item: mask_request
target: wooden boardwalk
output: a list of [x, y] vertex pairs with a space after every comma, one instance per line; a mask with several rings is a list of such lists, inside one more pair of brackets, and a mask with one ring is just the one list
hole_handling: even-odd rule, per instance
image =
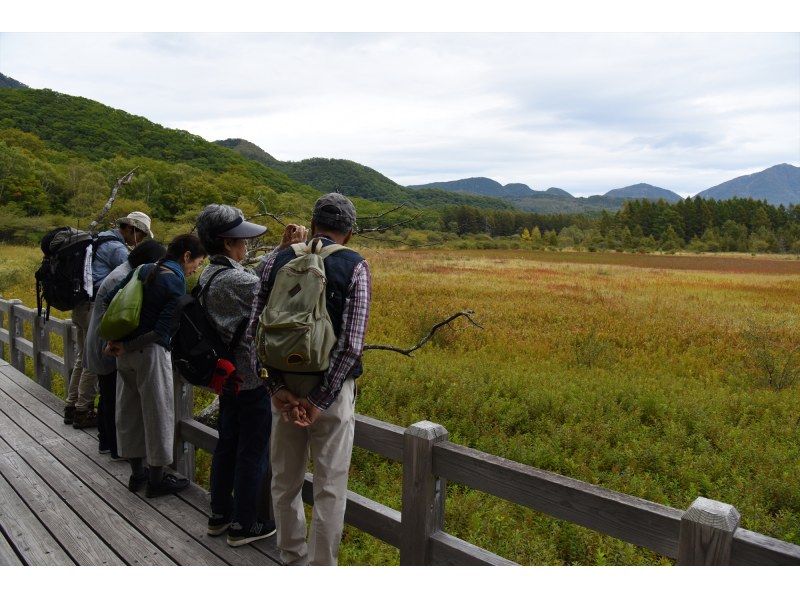
[[133, 493], [126, 489], [130, 466], [124, 461], [116, 462], [98, 452], [96, 429], [76, 430], [62, 422], [64, 402], [0, 359], [0, 565], [278, 565], [274, 536], [247, 546], [230, 548], [224, 536], [212, 537], [205, 534], [209, 509], [208, 492], [194, 484], [180, 494], [148, 499], [143, 492]]

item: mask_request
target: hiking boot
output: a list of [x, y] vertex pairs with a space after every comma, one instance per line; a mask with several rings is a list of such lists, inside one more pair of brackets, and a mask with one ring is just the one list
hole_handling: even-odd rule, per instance
[[128, 489], [133, 492], [138, 492], [144, 485], [148, 478], [148, 471], [146, 467], [142, 473], [137, 475], [131, 474], [129, 478], [128, 485]]
[[207, 534], [211, 536], [217, 536], [222, 534], [231, 526], [230, 515], [225, 515], [212, 513], [211, 517], [209, 517], [208, 522]]
[[151, 484], [148, 480], [146, 491], [146, 497], [151, 498], [178, 492], [188, 487], [189, 483], [188, 479], [178, 477], [171, 473], [166, 473], [158, 484]]
[[76, 429], [90, 428], [97, 426], [97, 414], [95, 410], [91, 409], [84, 411], [76, 410], [74, 414], [72, 427]]
[[69, 425], [73, 424], [75, 411], [76, 409], [74, 405], [67, 404], [64, 409], [64, 414], [63, 423]]
[[265, 538], [269, 537], [276, 533], [276, 527], [273, 521], [264, 522], [258, 521], [251, 526], [248, 530], [243, 529], [241, 525], [237, 523], [232, 523], [228, 530], [227, 541], [229, 546], [235, 547], [244, 545]]

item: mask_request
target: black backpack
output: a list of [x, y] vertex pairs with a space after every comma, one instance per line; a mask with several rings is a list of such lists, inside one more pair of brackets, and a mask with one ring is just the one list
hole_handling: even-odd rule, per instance
[[99, 246], [107, 241], [117, 240], [113, 237], [93, 237], [90, 233], [69, 227], [60, 227], [47, 233], [39, 244], [44, 255], [41, 265], [35, 274], [36, 283], [38, 316], [42, 315], [43, 303], [46, 303], [45, 319], [49, 318], [51, 306], [63, 311], [71, 310], [81, 303], [92, 299], [92, 290], [87, 291], [85, 287], [85, 276], [87, 247], [91, 245], [94, 253]]
[[209, 387], [218, 359], [226, 359], [235, 365], [234, 351], [240, 340], [248, 321], [247, 317], [243, 318], [235, 330], [230, 346], [223, 342], [216, 328], [211, 322], [203, 305], [207, 293], [214, 279], [223, 271], [234, 268], [226, 261], [211, 261], [212, 264], [224, 266], [213, 273], [205, 285], [196, 285], [192, 291], [179, 299], [176, 307], [171, 348], [173, 363], [186, 381], [194, 385]]

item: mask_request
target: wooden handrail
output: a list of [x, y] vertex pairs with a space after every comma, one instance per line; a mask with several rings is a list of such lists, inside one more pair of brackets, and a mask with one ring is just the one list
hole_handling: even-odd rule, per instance
[[[354, 445], [403, 464], [403, 513], [352, 492], [347, 492], [346, 522], [401, 550], [401, 562], [414, 564], [507, 565], [515, 563], [443, 532], [442, 528], [446, 480], [459, 483], [509, 501], [600, 532], [678, 560], [678, 564], [800, 565], [800, 546], [738, 527], [738, 514], [733, 506], [700, 498], [686, 511], [652, 502], [522, 464], [447, 441], [445, 428], [425, 421], [406, 428], [358, 414], [356, 418]], [[17, 300], [0, 300], [0, 352], [5, 344], [10, 348], [9, 363], [24, 373], [26, 356], [34, 359], [36, 380], [49, 390], [49, 373], [56, 370], [67, 382], [74, 362], [72, 321], [51, 318], [46, 323]], [[193, 479], [194, 447], [213, 452], [218, 438], [217, 431], [192, 419], [192, 390], [180, 381], [176, 383], [176, 421], [175, 468]], [[65, 357], [50, 352], [48, 334], [59, 334], [64, 341]], [[303, 491], [304, 501], [312, 503], [312, 475], [307, 473]], [[22, 321], [32, 322], [33, 339], [24, 339]]]

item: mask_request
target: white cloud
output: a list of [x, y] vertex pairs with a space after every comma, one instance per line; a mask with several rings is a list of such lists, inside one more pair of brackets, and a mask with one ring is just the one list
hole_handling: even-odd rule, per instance
[[576, 194], [602, 193], [610, 189], [644, 181], [685, 195], [779, 162], [800, 163], [800, 34], [437, 34], [3, 34], [0, 38], [0, 72], [34, 86], [85, 96], [170, 126], [188, 129], [209, 139], [246, 137], [278, 158], [295, 160], [315, 156], [348, 158], [370, 166], [403, 184], [487, 175], [504, 183], [524, 182], [539, 190], [555, 185]]

